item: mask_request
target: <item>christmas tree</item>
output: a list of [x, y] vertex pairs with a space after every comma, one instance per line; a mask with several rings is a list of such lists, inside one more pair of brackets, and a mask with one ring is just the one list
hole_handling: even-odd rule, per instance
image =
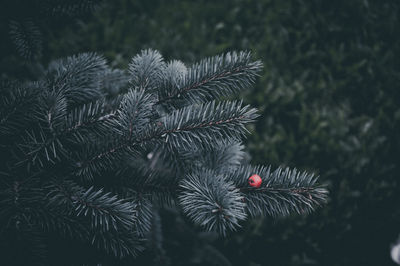
[[316, 183], [317, 178], [314, 174], [294, 169], [249, 165], [242, 141], [248, 131], [246, 126], [258, 116], [256, 110], [231, 98], [252, 85], [262, 67], [261, 61], [253, 61], [249, 52], [234, 52], [205, 59], [190, 66], [176, 60], [166, 62], [157, 51], [145, 50], [131, 59], [128, 71], [110, 68], [103, 57], [93, 53], [86, 53], [51, 62], [41, 79], [33, 82], [2, 81], [0, 104], [0, 247], [2, 260], [8, 265], [130, 265], [148, 241], [160, 241], [160, 217], [158, 210], [165, 207], [172, 208], [183, 214], [195, 225], [224, 236], [231, 231], [237, 230], [246, 219], [266, 215], [274, 217], [308, 213], [326, 201], [327, 190]]

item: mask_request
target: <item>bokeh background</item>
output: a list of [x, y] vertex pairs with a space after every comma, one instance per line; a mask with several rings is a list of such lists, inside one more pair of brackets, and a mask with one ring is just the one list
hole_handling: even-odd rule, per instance
[[[173, 0], [122, 0], [104, 1], [95, 7], [89, 6], [78, 14], [66, 12], [47, 18], [30, 1], [14, 0], [2, 11], [0, 65], [2, 76], [33, 79], [50, 60], [80, 52], [95, 51], [103, 54], [113, 67], [126, 67], [132, 57], [144, 48], [158, 49], [167, 59], [178, 59], [190, 63], [202, 58], [233, 50], [251, 50], [256, 58], [262, 60], [265, 67], [255, 86], [242, 95], [245, 101], [259, 109], [261, 116], [251, 129], [251, 133], [245, 143], [254, 163], [291, 166], [318, 173], [330, 192], [329, 203], [309, 216], [293, 216], [276, 220], [261, 218], [246, 222], [241, 230], [223, 239], [202, 232], [168, 210], [162, 212], [163, 237], [166, 256], [171, 265], [375, 265], [394, 265], [390, 258], [390, 247], [400, 233], [400, 1], [344, 0], [327, 1], [321, 0], [199, 0], [195, 1]], [[13, 37], [17, 34], [13, 23], [18, 23], [27, 29], [34, 27], [36, 34], [28, 33], [34, 50], [22, 60]], [[138, 258], [138, 265], [144, 265], [152, 257], [152, 246]]]

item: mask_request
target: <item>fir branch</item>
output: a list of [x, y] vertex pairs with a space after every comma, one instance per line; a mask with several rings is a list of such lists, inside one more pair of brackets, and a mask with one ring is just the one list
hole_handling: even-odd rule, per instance
[[150, 117], [152, 114], [152, 110], [154, 103], [154, 98], [151, 94], [145, 93], [145, 90], [131, 90], [126, 94], [121, 102], [120, 107], [118, 111], [118, 118], [117, 122], [119, 127], [115, 130], [122, 136], [126, 136], [128, 141], [137, 137], [146, 125], [150, 123]]
[[23, 128], [25, 124], [31, 121], [31, 115], [33, 107], [37, 104], [37, 100], [38, 92], [35, 88], [31, 88], [30, 86], [23, 86], [15, 82], [2, 80], [0, 83], [0, 91], [1, 95], [0, 100], [0, 134], [9, 136], [18, 132]]
[[136, 88], [143, 89], [148, 88], [152, 89], [156, 87], [161, 83], [164, 67], [165, 69], [165, 64], [161, 55], [158, 51], [149, 49], [147, 50], [142, 50], [140, 54], [133, 57], [129, 66], [129, 71], [131, 75], [131, 84]]
[[[299, 171], [295, 169], [283, 168], [278, 168], [272, 172], [270, 167], [258, 166], [241, 166], [228, 177], [240, 190], [244, 194], [248, 211], [251, 216], [260, 216], [269, 215], [274, 217], [279, 216], [286, 216], [294, 212], [300, 214], [309, 213], [327, 201], [327, 190], [323, 187], [316, 184], [317, 178], [314, 174]], [[253, 188], [248, 185], [248, 178], [254, 174], [259, 175], [262, 179], [262, 183], [260, 188]]]
[[[55, 90], [60, 91], [64, 94], [70, 104], [70, 107], [94, 100], [100, 97], [102, 93], [100, 89], [101, 81], [100, 76], [108, 69], [104, 57], [96, 54], [97, 53], [83, 53], [78, 55], [69, 57], [59, 60], [53, 61], [48, 68], [46, 76], [47, 86]], [[86, 88], [83, 91], [82, 88]]]
[[145, 145], [145, 142], [156, 140], [161, 138], [160, 127], [150, 124], [150, 117], [152, 114], [152, 109], [153, 101], [151, 95], [147, 94], [142, 90], [130, 90], [124, 97], [117, 112], [117, 117], [114, 121], [115, 126], [109, 134], [113, 134], [112, 138], [104, 138], [93, 141], [86, 146], [83, 151], [77, 154], [77, 158], [78, 174], [91, 179], [95, 173], [99, 173], [104, 169], [108, 169], [112, 168], [114, 162], [118, 160], [123, 160], [124, 154], [136, 155], [141, 145]]
[[75, 211], [77, 211], [77, 216], [84, 215], [85, 217], [89, 213], [95, 217], [93, 223], [94, 227], [101, 227], [105, 226], [103, 230], [108, 231], [110, 227], [116, 230], [118, 229], [118, 223], [128, 229], [132, 227], [135, 219], [135, 215], [132, 204], [119, 199], [110, 193], [103, 193], [102, 189], [95, 191], [93, 186], [81, 195], [76, 195], [72, 198], [76, 206]]
[[113, 230], [133, 228], [136, 217], [133, 204], [131, 203], [120, 199], [115, 195], [113, 195], [109, 192], [104, 194], [103, 189], [96, 190], [92, 187], [85, 189], [71, 182], [53, 182], [48, 198], [49, 204], [56, 204], [61, 207], [70, 208], [71, 214], [77, 217], [83, 216], [88, 218], [91, 222], [92, 228], [97, 228], [104, 232], [113, 229]]
[[135, 139], [130, 138], [129, 135], [114, 143], [110, 143], [109, 148], [90, 156], [90, 152], [78, 163], [79, 169], [79, 173], [86, 173], [89, 177], [92, 171], [98, 172], [97, 170], [105, 166], [101, 162], [111, 163], [122, 156], [123, 151], [132, 153], [137, 145], [142, 145], [146, 142], [153, 141], [169, 141], [174, 146], [182, 146], [199, 145], [197, 146], [211, 145], [218, 139], [231, 137], [238, 138], [244, 135], [247, 131], [244, 125], [250, 122], [257, 116], [254, 109], [250, 109], [249, 106], [241, 107], [241, 102], [226, 102], [218, 103], [212, 102], [195, 106], [190, 106], [177, 111], [161, 119], [162, 122], [149, 125], [143, 129], [141, 134]]
[[20, 165], [26, 163], [30, 166], [32, 165], [41, 168], [43, 168], [47, 162], [54, 164], [61, 161], [62, 158], [66, 158], [68, 152], [58, 138], [56, 138], [53, 136], [45, 129], [40, 126], [37, 126], [36, 130], [26, 131], [22, 138], [22, 142], [17, 144], [17, 149], [23, 154], [18, 156], [16, 165]]
[[17, 163], [30, 162], [34, 165], [44, 166], [46, 162], [54, 163], [59, 162], [63, 159], [67, 159], [70, 152], [65, 148], [71, 143], [84, 143], [90, 141], [95, 136], [103, 136], [109, 132], [114, 125], [112, 122], [116, 117], [116, 111], [109, 111], [105, 112], [107, 108], [105, 101], [101, 100], [93, 103], [86, 104], [67, 113], [65, 102], [52, 103], [52, 106], [48, 107], [42, 104], [41, 110], [35, 111], [35, 116], [40, 123], [34, 128], [29, 131], [26, 131], [21, 143], [17, 144], [23, 155]]
[[45, 127], [49, 130], [51, 135], [55, 134], [64, 124], [64, 118], [67, 112], [67, 106], [68, 108], [66, 97], [62, 91], [53, 90], [49, 88], [40, 94], [39, 100], [39, 104], [37, 109], [35, 109], [34, 115], [38, 122], [42, 123], [43, 127]]
[[178, 197], [183, 210], [195, 223], [204, 227], [210, 231], [216, 231], [224, 236], [227, 230], [235, 230], [239, 225], [239, 221], [246, 219], [245, 204], [243, 198], [239, 190], [235, 188], [233, 183], [226, 180], [223, 176], [214, 174], [216, 173], [207, 169], [203, 171], [187, 175], [180, 184], [182, 191]]
[[38, 97], [38, 103], [32, 111], [32, 117], [35, 122], [22, 135], [22, 140], [15, 146], [23, 153], [18, 160], [17, 164], [28, 162], [28, 164], [44, 166], [46, 162], [54, 163], [61, 160], [60, 155], [64, 155], [67, 153], [59, 138], [57, 138], [57, 131], [63, 126], [65, 117], [67, 110], [67, 103], [66, 99], [61, 91], [51, 90], [44, 90]]
[[[169, 92], [165, 95], [159, 94], [163, 97], [158, 100], [158, 105], [175, 99], [184, 98], [188, 100], [192, 103], [214, 99], [223, 96], [230, 96], [250, 86], [254, 81], [263, 64], [259, 61], [252, 61], [250, 52], [232, 52], [226, 54], [208, 58], [203, 60], [189, 68], [185, 77], [178, 88]], [[166, 90], [171, 90], [168, 86]], [[160, 89], [165, 91], [165, 88]]]
[[[162, 82], [159, 87], [159, 88], [156, 92], [158, 95], [158, 99], [161, 99], [158, 103], [162, 103], [163, 101], [162, 99], [165, 99], [169, 97], [177, 91], [183, 83], [188, 72], [187, 68], [183, 62], [176, 60], [167, 63], [163, 73]], [[169, 103], [175, 105], [177, 101], [173, 101]]]
[[[135, 204], [125, 199], [123, 201], [110, 193], [104, 193], [102, 189], [96, 190], [92, 187], [87, 190], [70, 181], [61, 181], [53, 180], [47, 188], [50, 191], [47, 197], [48, 207], [52, 209], [56, 208], [63, 213], [69, 214], [73, 218], [84, 218], [88, 220], [91, 227], [90, 231], [83, 231], [82, 234], [87, 234], [90, 239], [90, 243], [97, 248], [121, 258], [127, 256], [135, 256], [142, 248], [141, 241], [133, 230], [136, 223], [136, 217]], [[86, 224], [80, 221], [83, 226]], [[88, 241], [87, 237], [83, 240]], [[77, 230], [75, 228], [70, 230]]]
[[232, 102], [228, 101], [217, 103], [214, 101], [202, 104], [189, 106], [176, 111], [162, 118], [163, 123], [165, 127], [166, 140], [171, 142], [174, 147], [190, 147], [194, 145], [200, 146], [215, 145], [217, 140], [225, 138], [241, 138], [247, 131], [245, 124], [253, 121], [257, 116], [256, 109], [252, 109], [248, 106], [242, 107], [242, 102]]
[[[233, 53], [206, 59], [187, 69], [183, 63], [175, 61], [165, 64], [159, 52], [147, 50], [134, 57], [130, 65], [131, 87], [126, 94], [111, 100], [106, 98], [107, 90], [117, 90], [127, 85], [124, 71], [113, 71], [106, 66], [104, 58], [95, 54], [88, 53], [53, 62], [48, 69], [45, 79], [35, 83], [7, 88], [0, 98], [0, 134], [6, 137], [3, 146], [11, 148], [12, 157], [0, 162], [0, 232], [5, 234], [10, 227], [17, 231], [26, 227], [43, 232], [43, 236], [62, 236], [88, 243], [115, 257], [134, 256], [142, 247], [142, 238], [148, 236], [157, 240], [155, 247], [163, 254], [160, 242], [160, 222], [153, 206], [179, 205], [192, 221], [206, 229], [225, 235], [228, 230], [236, 230], [247, 216], [269, 215], [280, 216], [295, 212], [307, 213], [326, 201], [327, 191], [317, 184], [315, 175], [288, 169], [271, 171], [268, 167], [239, 166], [247, 159], [241, 141], [247, 132], [246, 125], [257, 117], [256, 110], [235, 101], [219, 101], [220, 97], [230, 96], [251, 85], [261, 67], [261, 62], [251, 60], [249, 53]], [[260, 175], [263, 181], [260, 188], [249, 187], [248, 178], [254, 174]], [[15, 167], [14, 160], [29, 161], [27, 167]], [[85, 187], [76, 183], [76, 175], [82, 176]], [[119, 80], [114, 84], [106, 84], [107, 78]], [[40, 165], [40, 171], [33, 170], [31, 165]], [[13, 239], [11, 233], [1, 244]], [[16, 137], [10, 134], [17, 128]], [[6, 149], [0, 155], [9, 155]]]
[[58, 137], [65, 136], [79, 143], [88, 142], [93, 135], [98, 136], [104, 136], [110, 132], [111, 128], [115, 126], [115, 121], [117, 118], [117, 109], [109, 106], [109, 104], [103, 99], [93, 102], [83, 105], [71, 111], [66, 115], [64, 128], [58, 132]]

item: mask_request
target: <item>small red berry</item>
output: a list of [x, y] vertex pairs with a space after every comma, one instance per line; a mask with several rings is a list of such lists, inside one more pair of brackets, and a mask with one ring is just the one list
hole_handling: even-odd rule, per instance
[[258, 188], [261, 186], [262, 180], [260, 176], [256, 174], [253, 175], [248, 179], [249, 185], [253, 187]]

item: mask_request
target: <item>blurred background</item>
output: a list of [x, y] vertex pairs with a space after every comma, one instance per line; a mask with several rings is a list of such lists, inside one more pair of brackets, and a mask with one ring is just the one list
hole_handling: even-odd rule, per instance
[[[51, 60], [81, 52], [94, 51], [104, 54], [113, 67], [126, 67], [132, 57], [145, 48], [157, 49], [168, 59], [178, 59], [190, 63], [205, 57], [233, 50], [249, 50], [264, 63], [264, 69], [254, 88], [242, 95], [245, 101], [259, 109], [261, 116], [251, 129], [252, 134], [245, 140], [253, 163], [290, 166], [319, 173], [321, 181], [328, 186], [330, 197], [328, 204], [307, 217], [293, 216], [276, 220], [261, 218], [246, 222], [241, 230], [223, 239], [202, 232], [167, 210], [162, 213], [165, 255], [172, 265], [395, 265], [390, 258], [390, 247], [400, 235], [400, 38], [400, 1], [344, 0], [329, 1], [313, 0], [227, 0], [211, 1], [145, 0], [81, 1], [76, 1], [76, 8], [52, 10], [52, 15], [48, 17], [44, 0], [38, 7], [37, 1], [5, 0], [1, 15], [0, 71], [3, 77], [34, 79]], [[138, 257], [138, 265], [152, 257], [151, 247]], [[27, 52], [23, 49], [25, 44], [32, 48]], [[26, 36], [22, 42], [18, 36]]]

